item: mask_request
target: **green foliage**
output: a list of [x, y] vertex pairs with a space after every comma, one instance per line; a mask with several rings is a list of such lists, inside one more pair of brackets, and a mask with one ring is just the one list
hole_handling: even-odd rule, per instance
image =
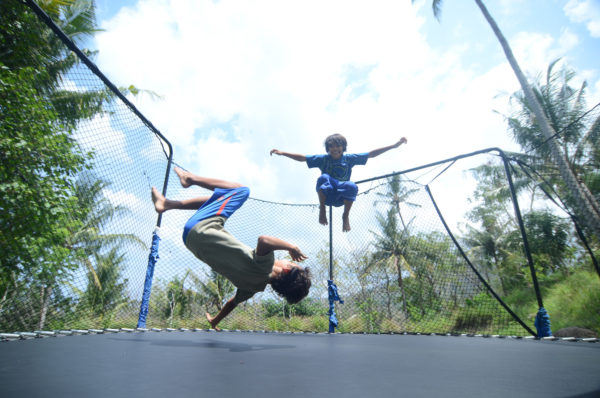
[[56, 114], [43, 98], [38, 95], [34, 85], [35, 70], [27, 68], [14, 73], [0, 64], [0, 194], [3, 198], [0, 226], [0, 249], [3, 253], [3, 268], [9, 267], [13, 269], [20, 263], [34, 263], [37, 259], [30, 243], [35, 240], [43, 240], [50, 245], [62, 245], [68, 234], [65, 227], [75, 221], [67, 221], [75, 200], [72, 196], [72, 179], [76, 173], [82, 170], [88, 157], [79, 150], [75, 143], [56, 121]]
[[[575, 72], [565, 65], [558, 67], [560, 59], [550, 63], [544, 76], [539, 76], [532, 85], [533, 92], [541, 105], [544, 113], [552, 128], [557, 134], [551, 139], [564, 154], [566, 161], [584, 190], [588, 191], [588, 197], [595, 197], [594, 204], [598, 206], [600, 171], [600, 152], [597, 145], [600, 134], [600, 113], [587, 111], [586, 94], [587, 85], [585, 81], [578, 87], [573, 87], [572, 82], [575, 77]], [[514, 104], [512, 115], [507, 117], [510, 132], [528, 156], [521, 155], [522, 159], [527, 163], [540, 175], [545, 177], [542, 185], [558, 194], [569, 207], [576, 210], [583, 205], [574, 196], [575, 187], [566, 182], [552, 154], [552, 147], [543, 133], [536, 118], [532, 117], [533, 111], [531, 105], [521, 90], [510, 97]], [[583, 226], [586, 220], [580, 220]]]
[[360, 316], [363, 322], [363, 327], [366, 332], [371, 333], [376, 333], [380, 331], [379, 327], [381, 322], [383, 318], [383, 314], [377, 310], [372, 299], [368, 299], [358, 304], [358, 308]]
[[57, 120], [55, 111], [36, 90], [36, 77], [42, 73], [31, 68], [12, 71], [0, 63], [0, 195], [3, 199], [0, 205], [0, 250], [3, 254], [0, 260], [0, 288], [8, 301], [17, 299], [19, 289], [44, 292], [40, 297], [41, 306], [31, 319], [39, 319], [38, 326], [43, 325], [50, 298], [58, 280], [67, 280], [69, 271], [77, 267], [76, 255], [66, 247], [70, 229], [77, 229], [81, 222], [70, 215], [77, 212], [77, 202], [73, 195], [73, 181], [75, 174], [84, 169], [89, 156], [82, 152]]
[[482, 330], [487, 330], [492, 323], [494, 311], [492, 309], [498, 309], [498, 302], [487, 293], [481, 293], [478, 295], [465, 301], [465, 306], [459, 308], [454, 315], [454, 322], [453, 331], [460, 332], [471, 332], [471, 333]]
[[81, 300], [85, 309], [91, 311], [94, 315], [101, 316], [105, 316], [114, 312], [119, 305], [126, 302], [126, 288], [129, 280], [121, 278], [123, 260], [125, 256], [118, 254], [118, 248], [114, 248], [105, 254], [94, 253], [95, 263], [95, 273], [88, 272], [88, 281], [87, 288]]
[[291, 305], [284, 300], [269, 299], [262, 301], [262, 306], [265, 312], [265, 317], [274, 317], [291, 318], [295, 316], [303, 316], [326, 315], [328, 310], [320, 301], [311, 298], [307, 298], [298, 303]]
[[208, 309], [219, 311], [230, 297], [234, 295], [235, 291], [235, 287], [228, 279], [212, 270], [207, 273], [207, 278], [203, 280], [199, 278], [195, 275], [191, 273], [191, 278], [197, 288], [200, 295], [203, 296], [203, 302], [206, 303]]
[[579, 271], [570, 275], [556, 283], [550, 288], [545, 293], [544, 305], [550, 316], [552, 331], [567, 327], [578, 327], [590, 329], [600, 333], [600, 280], [597, 274], [586, 271]]

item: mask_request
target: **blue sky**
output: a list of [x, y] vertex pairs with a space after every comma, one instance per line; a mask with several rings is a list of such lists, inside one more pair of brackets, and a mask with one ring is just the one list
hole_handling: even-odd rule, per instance
[[[508, 114], [508, 95], [518, 90], [518, 84], [506, 61], [499, 44], [474, 1], [444, 1], [440, 23], [433, 16], [430, 2], [404, 0], [283, 2], [271, 0], [240, 1], [184, 0], [97, 0], [98, 21], [105, 31], [96, 37], [97, 65], [118, 86], [133, 84], [163, 96], [162, 101], [143, 96], [131, 100], [175, 146], [175, 161], [194, 172], [241, 181], [253, 187], [253, 195], [264, 200], [311, 204], [317, 200], [312, 188], [318, 172], [285, 158], [268, 156], [271, 148], [306, 154], [323, 153], [323, 139], [337, 131], [348, 137], [350, 152], [363, 152], [393, 143], [405, 135], [409, 144], [370, 161], [353, 172], [354, 179], [362, 179], [412, 167], [488, 147], [516, 150], [501, 114]], [[556, 57], [576, 71], [580, 82], [587, 79], [589, 108], [600, 100], [600, 3], [596, 0], [487, 0], [487, 6], [507, 38], [525, 73], [531, 77], [543, 72]]]

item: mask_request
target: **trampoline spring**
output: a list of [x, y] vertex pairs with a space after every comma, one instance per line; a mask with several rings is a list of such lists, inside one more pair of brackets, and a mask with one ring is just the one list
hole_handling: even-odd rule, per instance
[[41, 336], [49, 336], [53, 337], [57, 334], [55, 332], [51, 331], [41, 331], [37, 330], [33, 332]]
[[20, 334], [4, 333], [0, 333], [0, 340], [9, 340], [22, 339], [21, 335]]
[[26, 338], [37, 338], [42, 337], [37, 334], [38, 333], [26, 332], [22, 332], [18, 333], [23, 339]]

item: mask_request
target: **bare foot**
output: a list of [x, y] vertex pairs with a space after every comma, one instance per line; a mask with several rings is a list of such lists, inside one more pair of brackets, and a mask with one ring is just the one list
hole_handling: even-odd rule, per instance
[[326, 211], [325, 207], [320, 207], [319, 212], [319, 223], [323, 225], [328, 225], [328, 219], [327, 221]]
[[157, 213], [161, 213], [165, 211], [166, 210], [165, 205], [166, 200], [164, 196], [154, 187], [152, 187], [152, 199]]
[[213, 324], [213, 322], [214, 318], [207, 312], [205, 315], [212, 328], [217, 331], [221, 331], [222, 330], [215, 325], [217, 324]]
[[351, 230], [351, 229], [348, 216], [343, 216], [343, 232], [347, 232]]
[[178, 176], [180, 180], [181, 185], [185, 188], [189, 187], [191, 184], [188, 182], [189, 172], [186, 171], [178, 167], [175, 167], [174, 170], [175, 172]]

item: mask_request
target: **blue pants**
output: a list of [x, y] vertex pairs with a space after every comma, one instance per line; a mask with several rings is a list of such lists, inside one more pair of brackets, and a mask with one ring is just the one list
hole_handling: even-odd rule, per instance
[[184, 226], [183, 239], [185, 244], [188, 232], [200, 221], [215, 216], [221, 216], [227, 218], [231, 216], [235, 211], [241, 207], [248, 198], [250, 191], [248, 187], [238, 187], [240, 188], [226, 189], [216, 188], [209, 200], [202, 205], [195, 214], [191, 216]]
[[344, 205], [344, 200], [355, 201], [358, 191], [357, 185], [351, 181], [338, 181], [337, 179], [333, 178], [327, 174], [322, 174], [317, 181], [316, 190], [324, 193], [326, 198], [325, 205], [338, 207]]

